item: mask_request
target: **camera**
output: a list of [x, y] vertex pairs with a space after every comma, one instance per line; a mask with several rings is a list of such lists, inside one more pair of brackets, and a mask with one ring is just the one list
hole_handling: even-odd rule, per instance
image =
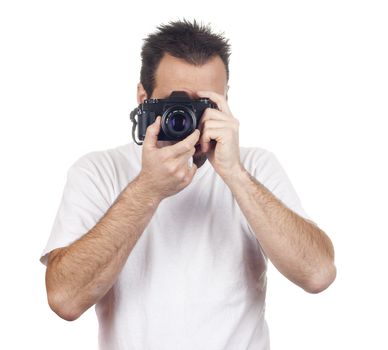
[[138, 118], [138, 136], [139, 140], [144, 140], [147, 127], [154, 122], [157, 116], [161, 116], [161, 128], [158, 136], [158, 140], [182, 140], [194, 131], [197, 127], [206, 108], [217, 108], [217, 105], [207, 98], [191, 99], [189, 95], [183, 91], [173, 91], [167, 99], [147, 99], [134, 110], [131, 114], [131, 119], [133, 123], [133, 137], [136, 143], [141, 144], [137, 142], [134, 137], [134, 131], [136, 127], [135, 114]]

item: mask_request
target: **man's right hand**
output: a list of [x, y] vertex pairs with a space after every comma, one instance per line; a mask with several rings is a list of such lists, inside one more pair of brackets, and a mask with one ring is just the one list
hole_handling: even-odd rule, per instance
[[160, 130], [161, 117], [159, 115], [153, 124], [147, 126], [142, 152], [142, 168], [138, 177], [146, 184], [148, 190], [160, 200], [175, 194], [179, 192], [191, 183], [193, 177], [198, 167], [193, 163], [191, 168], [188, 164], [189, 158], [193, 156], [195, 152], [195, 144], [199, 141], [200, 132], [198, 129], [176, 144], [160, 148], [157, 144], [158, 135]]

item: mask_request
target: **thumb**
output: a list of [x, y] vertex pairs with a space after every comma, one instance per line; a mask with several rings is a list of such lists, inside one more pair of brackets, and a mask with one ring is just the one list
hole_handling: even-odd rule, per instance
[[160, 129], [160, 125], [161, 117], [159, 116], [155, 119], [154, 123], [151, 124], [147, 127], [146, 132], [145, 138], [143, 144], [147, 147], [156, 147], [157, 145], [156, 141], [157, 143], [158, 136]]

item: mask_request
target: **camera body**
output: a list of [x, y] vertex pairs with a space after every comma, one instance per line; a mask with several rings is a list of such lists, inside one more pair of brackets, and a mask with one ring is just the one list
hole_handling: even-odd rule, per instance
[[158, 136], [158, 140], [182, 140], [194, 131], [197, 127], [206, 108], [217, 108], [217, 105], [207, 98], [191, 99], [187, 93], [183, 91], [173, 91], [168, 99], [147, 99], [137, 107], [138, 125], [138, 136], [139, 140], [144, 140], [147, 127], [154, 122], [157, 116], [161, 116], [161, 128]]

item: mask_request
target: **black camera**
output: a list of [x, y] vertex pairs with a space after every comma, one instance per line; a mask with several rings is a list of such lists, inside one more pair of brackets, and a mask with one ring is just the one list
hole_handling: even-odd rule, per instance
[[[136, 125], [138, 123], [138, 136], [139, 140], [144, 140], [147, 127], [154, 122], [157, 116], [161, 116], [161, 128], [158, 136], [158, 140], [182, 140], [194, 131], [198, 126], [201, 117], [206, 108], [217, 108], [217, 105], [207, 98], [191, 99], [187, 93], [183, 91], [173, 91], [168, 99], [147, 99], [134, 110], [131, 114], [131, 121], [134, 123], [132, 132], [134, 141], [139, 144], [134, 137]], [[135, 116], [137, 115], [138, 122], [136, 123]]]

